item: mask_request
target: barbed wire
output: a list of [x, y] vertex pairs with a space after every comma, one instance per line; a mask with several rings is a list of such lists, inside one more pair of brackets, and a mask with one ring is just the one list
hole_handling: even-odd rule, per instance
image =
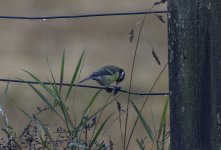
[[84, 18], [93, 17], [110, 16], [121, 16], [134, 15], [151, 14], [162, 13], [166, 13], [169, 11], [165, 10], [158, 10], [154, 11], [147, 11], [131, 12], [126, 12], [110, 13], [103, 13], [89, 14], [73, 15], [69, 15], [53, 16], [6, 16], [0, 15], [0, 19], [9, 19], [26, 20], [40, 20], [63, 19], [69, 19]]
[[[167, 92], [155, 92], [151, 93], [139, 92], [130, 92], [131, 95], [136, 95], [143, 96], [147, 95], [160, 96], [166, 96], [170, 94]], [[26, 83], [33, 84], [39, 84], [38, 82], [34, 81], [19, 80], [13, 79], [6, 79], [0, 78], [0, 81], [4, 82], [8, 82], [11, 83], [9, 82], [18, 83], [23, 83], [28, 84]], [[79, 84], [78, 84], [73, 84], [73, 86], [85, 88], [100, 89], [104, 89], [105, 91], [106, 87], [100, 86], [85, 85]], [[45, 84], [48, 85], [54, 84], [57, 85], [61, 85], [60, 83], [42, 82]], [[71, 86], [71, 84], [67, 83], [62, 83], [62, 87], [63, 86]], [[130, 93], [126, 90], [120, 89], [119, 92], [128, 93]]]

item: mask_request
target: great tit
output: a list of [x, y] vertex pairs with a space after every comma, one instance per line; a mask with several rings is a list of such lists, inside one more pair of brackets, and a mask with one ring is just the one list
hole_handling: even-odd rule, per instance
[[79, 83], [81, 83], [87, 80], [93, 80], [97, 81], [100, 85], [107, 87], [111, 85], [112, 83], [116, 82], [116, 84], [117, 86], [119, 82], [123, 81], [124, 77], [125, 77], [125, 73], [124, 70], [118, 67], [114, 66], [105, 66], [101, 68], [89, 75], [90, 76], [80, 81]]

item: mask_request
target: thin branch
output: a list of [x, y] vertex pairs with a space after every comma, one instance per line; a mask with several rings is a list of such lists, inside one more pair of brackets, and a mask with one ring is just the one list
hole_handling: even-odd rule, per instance
[[166, 13], [169, 11], [165, 10], [160, 10], [158, 11], [147, 11], [131, 12], [126, 12], [110, 13], [100, 13], [90, 14], [74, 15], [69, 15], [53, 16], [5, 16], [1, 15], [0, 18], [1, 19], [8, 19], [25, 20], [40, 20], [63, 19], [68, 19], [85, 18], [94, 17], [111, 16], [123, 16], [134, 15], [151, 14], [162, 13]]

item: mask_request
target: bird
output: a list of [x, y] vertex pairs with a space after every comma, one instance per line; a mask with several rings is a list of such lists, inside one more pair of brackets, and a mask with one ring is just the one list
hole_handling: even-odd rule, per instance
[[111, 65], [109, 66], [105, 66], [92, 73], [86, 78], [80, 81], [79, 83], [85, 82], [85, 81], [89, 80], [93, 80], [97, 81], [100, 85], [107, 87], [109, 87], [111, 84], [116, 83], [116, 86], [121, 82], [124, 80], [125, 76], [125, 71], [121, 68]]

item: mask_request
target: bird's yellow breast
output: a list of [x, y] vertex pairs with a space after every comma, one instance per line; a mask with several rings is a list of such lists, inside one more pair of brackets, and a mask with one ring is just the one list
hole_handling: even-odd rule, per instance
[[97, 80], [98, 83], [104, 86], [107, 86], [117, 81], [119, 77], [119, 73], [118, 72], [112, 75], [105, 75], [100, 78], [102, 79]]

